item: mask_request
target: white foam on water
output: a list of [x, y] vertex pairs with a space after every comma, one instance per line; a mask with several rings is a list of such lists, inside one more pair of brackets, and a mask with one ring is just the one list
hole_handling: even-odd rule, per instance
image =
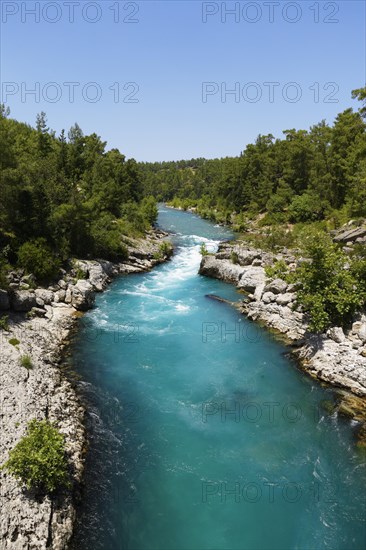
[[175, 307], [175, 310], [183, 313], [187, 312], [191, 310], [191, 307], [188, 305], [181, 304], [177, 304]]
[[[201, 245], [205, 244], [207, 250], [214, 252], [218, 246], [219, 242], [195, 235], [183, 235], [179, 237], [188, 243], [180, 248], [169, 263], [165, 264], [161, 269], [150, 272], [144, 281], [118, 290], [117, 293], [122, 299], [114, 304], [108, 314], [90, 315], [89, 320], [96, 328], [108, 332], [114, 332], [119, 323], [109, 321], [116, 318], [117, 313], [121, 316], [121, 325], [123, 320], [128, 324], [132, 305], [125, 303], [123, 298], [132, 300], [136, 299], [136, 303], [132, 307], [142, 321], [139, 325], [139, 333], [162, 335], [174, 331], [172, 325], [174, 317], [191, 314], [195, 307], [193, 300], [185, 299], [170, 299], [166, 294], [179, 289], [182, 284], [186, 285], [188, 280], [196, 277], [202, 257], [200, 251]], [[159, 329], [153, 324], [166, 321], [166, 326]]]
[[183, 282], [196, 276], [198, 271], [201, 260], [200, 247], [204, 243], [208, 251], [213, 252], [217, 249], [218, 242], [194, 235], [191, 235], [182, 237], [183, 240], [187, 240], [192, 243], [192, 246], [187, 246], [180, 248], [178, 254], [174, 255], [167, 269], [155, 273], [150, 282], [155, 284], [155, 289], [159, 291], [165, 289], [177, 287]]

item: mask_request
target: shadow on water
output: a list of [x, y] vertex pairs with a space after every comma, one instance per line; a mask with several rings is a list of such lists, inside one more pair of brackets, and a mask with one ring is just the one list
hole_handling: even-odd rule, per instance
[[[73, 538], [70, 545], [70, 550], [80, 550], [88, 548], [95, 550], [122, 550], [129, 547], [128, 535], [130, 531], [128, 524], [130, 511], [139, 506], [137, 488], [140, 477], [148, 469], [155, 468], [153, 457], [139, 428], [140, 412], [143, 408], [138, 405], [137, 396], [129, 389], [129, 401], [122, 404], [117, 398], [87, 382], [78, 382], [77, 390], [87, 409], [85, 421], [88, 443], [83, 484], [77, 510], [77, 518]], [[120, 525], [121, 508], [123, 513], [125, 528]], [[122, 527], [117, 533], [115, 525]]]

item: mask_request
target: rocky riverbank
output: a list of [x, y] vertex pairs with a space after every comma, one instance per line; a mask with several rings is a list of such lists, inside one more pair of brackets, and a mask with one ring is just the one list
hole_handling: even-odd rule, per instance
[[[95, 293], [103, 291], [116, 275], [146, 271], [169, 258], [172, 251], [163, 244], [168, 234], [161, 231], [153, 231], [146, 234], [146, 238], [130, 240], [128, 248], [130, 256], [126, 262], [118, 264], [100, 260], [80, 260], [72, 262], [69, 269], [62, 272], [62, 278], [48, 288], [32, 288], [33, 278], [19, 271], [9, 274], [9, 291], [0, 291], [0, 312], [8, 317], [8, 326], [0, 331], [1, 357], [0, 386], [0, 465], [7, 460], [9, 452], [24, 435], [29, 420], [33, 418], [46, 418], [55, 423], [64, 435], [72, 480], [72, 488], [52, 498], [46, 496], [41, 500], [30, 492], [18, 486], [16, 481], [4, 471], [0, 471], [0, 486], [1, 508], [0, 541], [1, 550], [42, 550], [48, 548], [55, 550], [65, 550], [72, 535], [75, 518], [75, 499], [83, 473], [86, 438], [84, 427], [84, 410], [72, 384], [64, 376], [60, 367], [63, 349], [70, 333], [81, 313], [93, 306]], [[21, 357], [29, 357], [32, 367], [28, 369], [21, 366]]]
[[356, 397], [345, 397], [344, 401], [357, 401], [357, 415], [365, 409], [365, 399], [357, 400], [366, 396], [366, 314], [361, 313], [355, 318], [351, 328], [346, 332], [340, 327], [332, 327], [324, 334], [314, 334], [309, 331], [307, 319], [300, 306], [295, 309], [296, 287], [288, 284], [282, 279], [268, 279], [264, 270], [267, 265], [273, 265], [276, 260], [283, 260], [289, 266], [294, 265], [296, 260], [288, 250], [278, 254], [273, 254], [238, 243], [222, 243], [215, 255], [203, 256], [200, 268], [200, 274], [220, 279], [234, 284], [247, 295], [239, 310], [251, 319], [260, 323], [284, 336], [292, 351], [300, 361], [301, 367], [312, 376], [350, 392]]

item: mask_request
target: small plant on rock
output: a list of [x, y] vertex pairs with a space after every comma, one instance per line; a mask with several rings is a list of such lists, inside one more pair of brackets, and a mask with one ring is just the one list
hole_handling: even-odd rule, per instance
[[200, 249], [200, 253], [202, 257], [205, 256], [209, 255], [209, 252], [207, 248], [205, 243], [202, 243]]
[[237, 253], [233, 251], [232, 250], [231, 257], [231, 262], [234, 264], [238, 264], [239, 262], [239, 258]]
[[159, 248], [164, 257], [171, 254], [173, 248], [171, 243], [167, 241], [163, 241], [163, 243], [161, 243]]
[[20, 365], [28, 370], [30, 370], [33, 368], [33, 364], [31, 359], [29, 355], [22, 355], [20, 359]]
[[9, 342], [8, 340], [9, 344], [10, 344], [14, 346], [16, 346], [20, 344], [20, 341], [16, 338], [11, 338], [10, 340], [9, 338]]

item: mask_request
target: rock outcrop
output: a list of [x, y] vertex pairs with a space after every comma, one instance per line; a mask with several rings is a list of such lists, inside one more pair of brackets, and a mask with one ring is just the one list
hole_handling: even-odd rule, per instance
[[366, 316], [360, 314], [359, 318], [355, 319], [351, 329], [346, 333], [339, 327], [332, 327], [326, 334], [316, 335], [309, 332], [308, 321], [300, 306], [296, 306], [296, 287], [279, 278], [271, 280], [266, 277], [264, 267], [282, 259], [289, 265], [294, 265], [295, 259], [288, 250], [276, 255], [254, 249], [244, 244], [221, 243], [217, 255], [203, 256], [200, 268], [200, 274], [217, 278], [234, 284], [247, 295], [241, 306], [241, 311], [251, 319], [259, 322], [285, 336], [289, 344], [293, 344], [293, 350], [299, 359], [304, 370], [313, 376], [332, 384], [349, 390], [358, 396], [366, 396]]
[[245, 269], [239, 265], [233, 264], [229, 260], [225, 259], [218, 259], [215, 257], [210, 255], [206, 255], [202, 260], [200, 270], [200, 274], [208, 276], [214, 278], [233, 283], [237, 285], [239, 284], [242, 275]]
[[11, 304], [14, 311], [23, 312], [29, 312], [32, 308], [37, 306], [36, 296], [34, 291], [24, 290], [15, 290], [11, 297]]
[[[78, 280], [75, 285], [70, 285], [69, 288], [71, 295], [71, 303], [74, 308], [80, 311], [86, 311], [92, 307], [94, 303], [95, 298], [95, 294], [93, 285], [89, 281], [83, 280]], [[66, 293], [65, 296], [66, 299]]]
[[[341, 242], [345, 243], [349, 242], [365, 242], [366, 232], [366, 226], [365, 226], [357, 228], [349, 229], [338, 234], [333, 238], [337, 242]], [[360, 240], [358, 241], [358, 239], [362, 239]]]
[[[73, 493], [81, 479], [83, 468], [83, 449], [85, 442], [83, 419], [84, 412], [72, 386], [63, 376], [57, 365], [64, 342], [74, 322], [74, 308], [66, 307], [53, 310], [51, 319], [37, 318], [25, 320], [23, 316], [15, 314], [11, 317], [9, 331], [1, 331], [0, 412], [0, 463], [2, 464], [8, 459], [8, 453], [25, 433], [27, 424], [31, 418], [46, 418], [55, 423], [65, 436], [67, 453], [70, 464], [70, 473], [73, 483], [73, 489], [57, 496], [56, 498], [45, 497], [40, 500], [19, 486], [16, 481], [5, 471], [0, 473], [1, 516], [0, 531], [0, 546], [2, 550], [12, 549], [21, 550], [30, 548], [39, 550], [48, 548], [65, 549], [71, 534], [75, 513], [73, 501]], [[21, 366], [20, 358], [25, 355], [30, 355], [33, 368], [28, 370]], [[15, 346], [10, 343], [11, 338], [20, 342]]]
[[[32, 277], [20, 271], [9, 273], [9, 291], [0, 290], [0, 310], [8, 315], [8, 329], [0, 329], [1, 362], [0, 377], [0, 465], [7, 461], [9, 452], [25, 434], [28, 422], [33, 418], [47, 418], [56, 424], [65, 437], [67, 455], [69, 459], [72, 487], [57, 497], [38, 499], [21, 487], [5, 470], [0, 472], [1, 519], [0, 524], [0, 550], [66, 550], [73, 531], [75, 515], [74, 495], [82, 478], [84, 463], [85, 435], [83, 423], [84, 411], [73, 386], [65, 377], [59, 367], [63, 347], [80, 314], [93, 306], [95, 293], [103, 291], [116, 275], [145, 271], [169, 258], [173, 251], [162, 245], [168, 234], [160, 231], [153, 231], [146, 234], [144, 239], [134, 239], [129, 248], [134, 252], [125, 263], [115, 264], [102, 260], [78, 260], [73, 262], [69, 270], [62, 272], [62, 278], [48, 288], [24, 289], [35, 283]], [[30, 356], [32, 369], [21, 367], [21, 356]]]

